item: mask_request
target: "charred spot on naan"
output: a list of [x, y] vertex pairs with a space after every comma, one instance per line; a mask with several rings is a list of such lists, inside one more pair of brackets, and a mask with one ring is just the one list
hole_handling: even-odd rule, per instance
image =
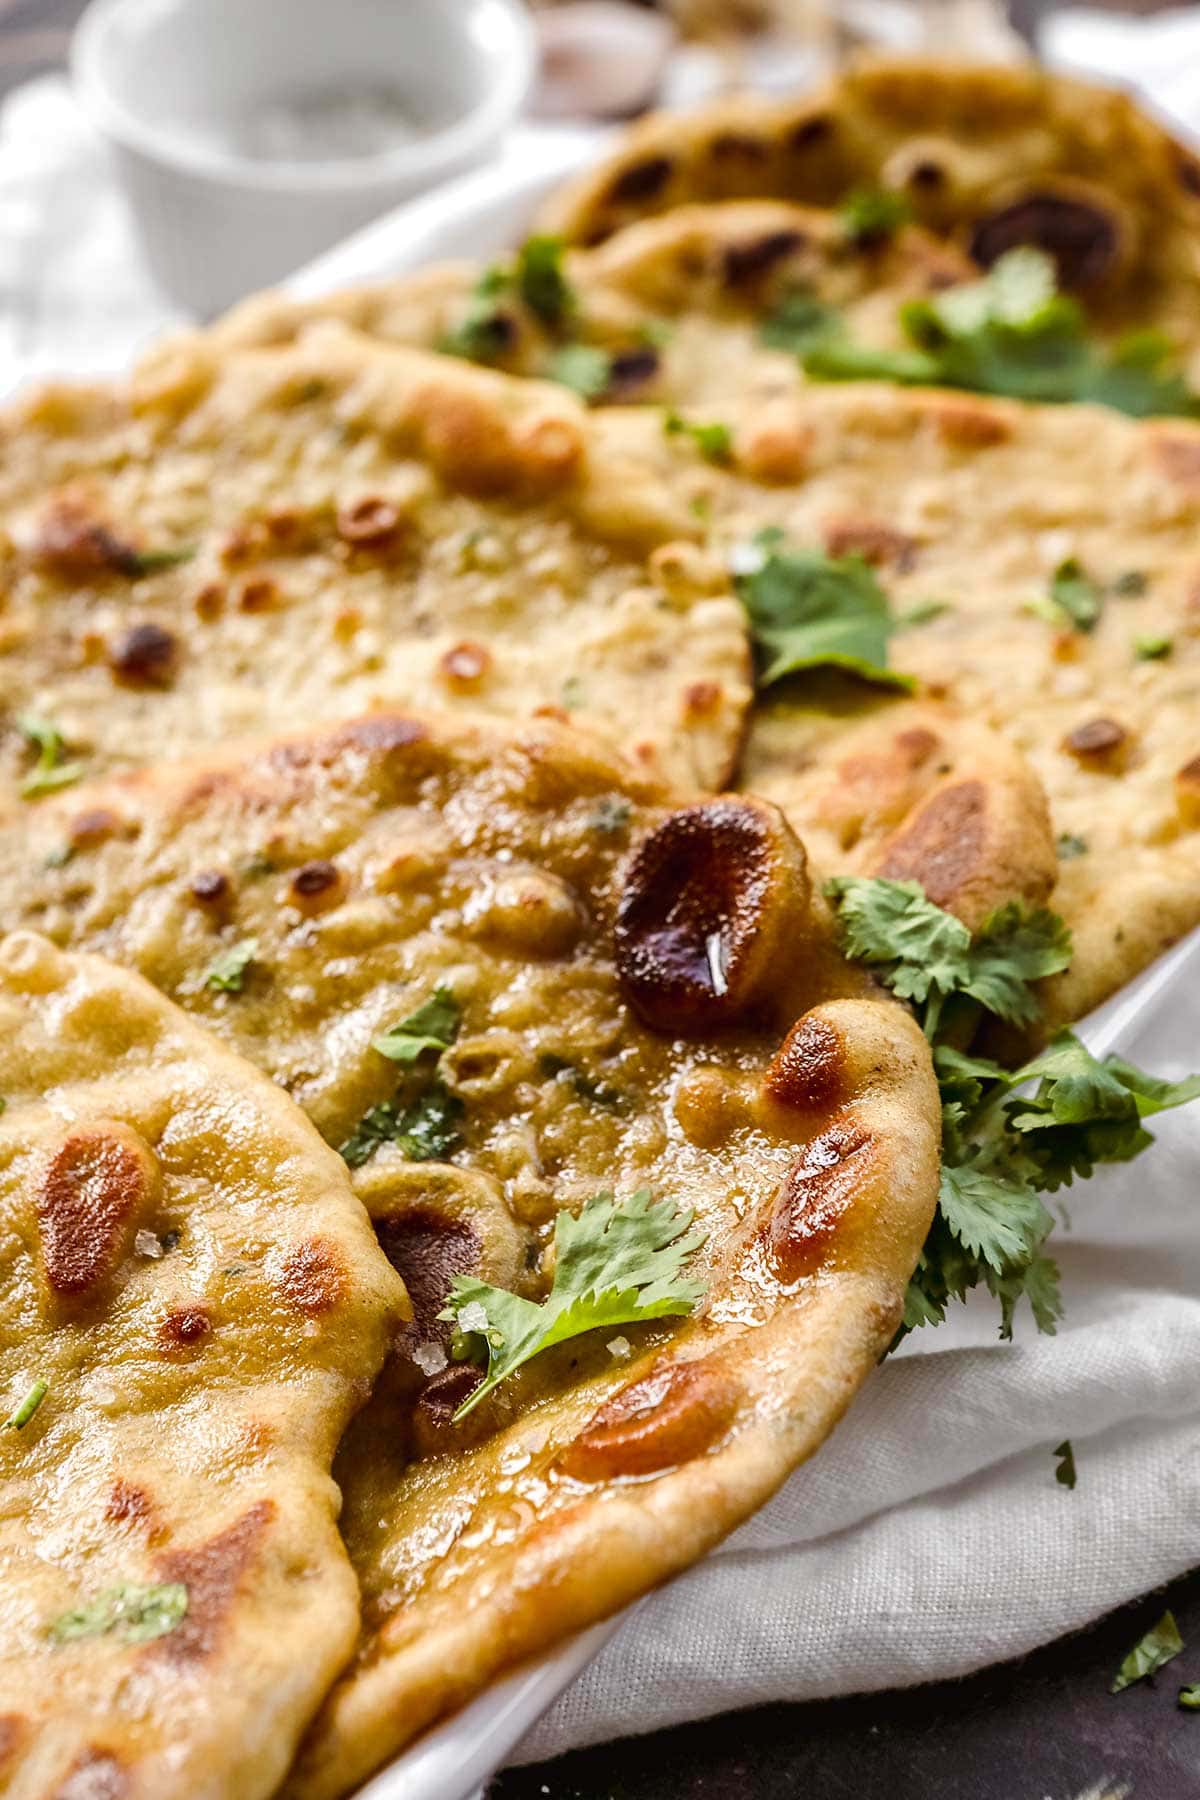
[[107, 1120], [71, 1132], [58, 1146], [40, 1177], [36, 1205], [42, 1264], [49, 1291], [61, 1305], [84, 1304], [96, 1297], [114, 1276], [142, 1219], [150, 1213], [161, 1190], [161, 1176], [155, 1152], [134, 1130], [117, 1121]]

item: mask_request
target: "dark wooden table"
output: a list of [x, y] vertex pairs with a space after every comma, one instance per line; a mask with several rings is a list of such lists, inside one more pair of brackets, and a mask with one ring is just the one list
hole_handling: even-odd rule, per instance
[[[1175, 1699], [1180, 1680], [1200, 1681], [1200, 1571], [1113, 1615], [1096, 1627], [1028, 1657], [964, 1681], [835, 1702], [773, 1706], [573, 1754], [556, 1762], [509, 1772], [493, 1785], [491, 1800], [812, 1800], [1091, 1800], [1200, 1800], [1200, 1714], [1180, 1712]], [[0, 93], [32, 75], [61, 65], [82, 0], [0, 0]], [[1158, 1680], [1113, 1697], [1107, 1686], [1122, 1655], [1169, 1604], [1190, 1649]], [[1014, 0], [1022, 27], [1045, 9], [1044, 0]]]

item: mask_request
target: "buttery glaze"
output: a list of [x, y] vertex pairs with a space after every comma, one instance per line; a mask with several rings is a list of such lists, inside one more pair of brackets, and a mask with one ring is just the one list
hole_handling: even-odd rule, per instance
[[[682, 805], [597, 745], [548, 721], [522, 731], [389, 712], [201, 766], [129, 777], [41, 803], [24, 828], [19, 868], [0, 841], [0, 912], [133, 965], [290, 1091], [333, 1145], [349, 1142], [370, 1111], [445, 1084], [457, 1134], [434, 1161], [411, 1160], [397, 1143], [370, 1144], [353, 1177], [386, 1254], [409, 1284], [414, 1318], [338, 1458], [343, 1531], [363, 1592], [365, 1627], [354, 1664], [319, 1718], [288, 1792], [332, 1796], [513, 1659], [610, 1610], [715, 1542], [822, 1439], [895, 1330], [905, 1283], [933, 1212], [939, 1115], [928, 1049], [910, 1016], [843, 960], [802, 848], [773, 806], [731, 794]], [[438, 1317], [455, 1274], [470, 1274], [538, 1300], [550, 1289], [554, 1217], [605, 1188], [625, 1197], [642, 1187], [693, 1211], [706, 1240], [689, 1270], [708, 1287], [699, 1315], [575, 1338], [534, 1359], [456, 1425], [479, 1372], [450, 1359], [450, 1327]], [[452, 992], [462, 1020], [448, 1048], [405, 1074], [372, 1041], [440, 989]], [[220, 953], [253, 944], [231, 991], [210, 980]], [[105, 836], [72, 834], [73, 819], [105, 812], [115, 821]], [[320, 1294], [315, 1272], [301, 1267], [295, 1282]]]

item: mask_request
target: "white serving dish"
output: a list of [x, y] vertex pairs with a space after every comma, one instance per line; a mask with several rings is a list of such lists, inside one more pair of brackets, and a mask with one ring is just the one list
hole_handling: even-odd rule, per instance
[[[256, 288], [267, 286], [404, 199], [491, 158], [528, 97], [537, 61], [532, 23], [522, 0], [359, 0], [337, 7], [324, 0], [91, 0], [71, 46], [74, 87], [86, 115], [111, 144], [152, 271], [168, 296], [207, 316]], [[324, 153], [314, 157], [303, 147], [316, 141]]]
[[[550, 128], [521, 132], [500, 165], [465, 176], [425, 199], [400, 208], [295, 275], [285, 285], [286, 291], [302, 298], [386, 280], [447, 258], [486, 258], [511, 247], [528, 233], [539, 204], [554, 187], [594, 159], [604, 134], [595, 130], [556, 131]], [[455, 1716], [427, 1733], [363, 1788], [358, 1800], [473, 1800], [537, 1720], [582, 1672], [631, 1614], [631, 1608], [498, 1681]], [[1180, 981], [1200, 982], [1200, 934], [1197, 930], [1088, 1018], [1081, 1030], [1098, 1056], [1121, 1047], [1168, 1005]]]

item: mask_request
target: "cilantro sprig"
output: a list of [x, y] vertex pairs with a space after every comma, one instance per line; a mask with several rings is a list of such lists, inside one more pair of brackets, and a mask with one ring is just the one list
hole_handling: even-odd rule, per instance
[[915, 685], [912, 678], [888, 667], [888, 644], [898, 625], [889, 601], [868, 563], [858, 554], [835, 559], [816, 551], [784, 549], [780, 532], [769, 530], [759, 533], [748, 549], [750, 566], [736, 576], [736, 588], [748, 616], [756, 652], [757, 684], [762, 689], [798, 672], [822, 666], [838, 667], [868, 681], [910, 692]]
[[1040, 1197], [1091, 1175], [1098, 1164], [1129, 1161], [1153, 1141], [1142, 1120], [1200, 1096], [1200, 1075], [1169, 1083], [1114, 1055], [1098, 1060], [1071, 1030], [1060, 1031], [1042, 1053], [1015, 1071], [957, 1048], [987, 1016], [1019, 1028], [1033, 1025], [1041, 1013], [1033, 983], [1069, 966], [1072, 942], [1063, 921], [1052, 912], [1011, 903], [993, 913], [975, 932], [926, 897], [917, 883], [851, 877], [828, 883], [846, 954], [869, 965], [895, 994], [911, 1004], [932, 1046], [942, 1105], [942, 1164], [937, 1211], [907, 1294], [901, 1334], [922, 1325], [942, 1322], [948, 1303], [983, 1285], [1001, 1302], [1001, 1337], [1011, 1338], [1016, 1305], [1024, 1298], [1040, 1331], [1052, 1333], [1061, 1314], [1057, 1267], [1045, 1250], [1055, 1219]]
[[1046, 403], [1095, 402], [1132, 415], [1200, 416], [1200, 402], [1177, 369], [1171, 344], [1157, 332], [1138, 332], [1106, 352], [1089, 341], [1085, 314], [1075, 301], [1057, 291], [1053, 261], [1034, 247], [1022, 246], [1005, 253], [983, 279], [902, 304], [898, 318], [909, 347], [894, 350], [865, 347], [839, 334], [826, 334], [801, 351], [806, 373], [823, 380], [880, 379], [907, 385], [944, 386]]
[[554, 1226], [555, 1273], [548, 1297], [539, 1304], [466, 1275], [456, 1276], [441, 1317], [457, 1326], [454, 1350], [460, 1360], [486, 1355], [486, 1374], [453, 1417], [460, 1420], [509, 1375], [545, 1349], [586, 1332], [690, 1313], [705, 1293], [705, 1284], [682, 1275], [684, 1266], [706, 1240], [703, 1232], [691, 1230], [695, 1214], [688, 1208], [678, 1209], [669, 1198], [656, 1202], [646, 1187], [619, 1202], [610, 1191], [595, 1194], [577, 1214], [560, 1211]]

